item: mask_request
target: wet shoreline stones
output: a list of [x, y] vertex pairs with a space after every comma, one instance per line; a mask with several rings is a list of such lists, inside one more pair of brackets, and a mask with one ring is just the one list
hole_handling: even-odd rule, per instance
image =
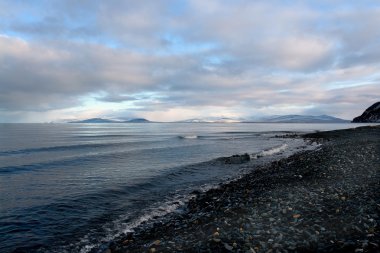
[[242, 164], [250, 161], [250, 155], [247, 153], [246, 153], [242, 155], [234, 155], [230, 157], [223, 157], [216, 160], [223, 162], [225, 164]]
[[[155, 220], [137, 227], [134, 232], [123, 236], [113, 242], [106, 252], [241, 252], [379, 252], [380, 194], [380, 127], [365, 127], [353, 129], [307, 134], [305, 138], [322, 142], [321, 148], [315, 151], [306, 151], [261, 167], [237, 180], [223, 184], [204, 193], [197, 192], [181, 213], [172, 213], [160, 219]], [[238, 157], [236, 162], [244, 162], [244, 158]]]

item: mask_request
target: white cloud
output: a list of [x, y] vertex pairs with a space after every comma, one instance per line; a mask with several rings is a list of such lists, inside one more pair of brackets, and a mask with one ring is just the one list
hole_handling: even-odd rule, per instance
[[[210, 1], [188, 0], [182, 6], [176, 1], [119, 1], [114, 0], [100, 3], [91, 1], [52, 1], [46, 10], [36, 4], [6, 2], [9, 12], [0, 23], [0, 89], [0, 114], [11, 119], [19, 118], [29, 120], [32, 113], [34, 118], [48, 119], [54, 116], [52, 112], [82, 116], [87, 115], [82, 110], [92, 111], [88, 115], [114, 113], [140, 114], [156, 120], [192, 116], [200, 112], [210, 115], [250, 115], [266, 111], [270, 113], [283, 112], [285, 107], [289, 113], [320, 112], [348, 118], [355, 116], [357, 105], [370, 104], [378, 100], [379, 90], [378, 86], [380, 33], [378, 28], [380, 8], [372, 3], [351, 3], [343, 1], [323, 2], [318, 5], [313, 2], [296, 2], [286, 5], [281, 1]], [[94, 98], [94, 94], [104, 94], [91, 105], [85, 105], [83, 97]], [[23, 15], [26, 10], [30, 10], [28, 20]]]
[[[331, 57], [331, 53], [333, 49], [331, 43], [325, 40], [318, 38], [309, 38], [305, 36], [296, 37], [284, 38], [283, 40], [270, 43], [268, 51], [268, 55], [271, 55], [276, 63], [277, 63], [279, 68], [294, 70], [318, 70], [321, 65], [328, 63], [329, 58]], [[274, 53], [270, 54], [270, 50], [274, 50]]]

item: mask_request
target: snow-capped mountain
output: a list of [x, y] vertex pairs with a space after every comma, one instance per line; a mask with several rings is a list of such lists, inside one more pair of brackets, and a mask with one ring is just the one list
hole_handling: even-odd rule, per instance
[[269, 116], [260, 118], [252, 121], [257, 122], [281, 123], [341, 123], [348, 122], [350, 121], [331, 116], [327, 115], [311, 116], [313, 115], [272, 115], [274, 116]]
[[96, 118], [93, 118], [89, 119], [75, 121], [71, 121], [67, 123], [149, 123], [150, 121], [146, 119], [142, 118], [135, 118], [127, 120], [116, 120], [110, 119]]
[[240, 118], [219, 117], [218, 117], [208, 117], [204, 118], [195, 118], [179, 121], [176, 122], [183, 123], [233, 123], [244, 122], [244, 120]]

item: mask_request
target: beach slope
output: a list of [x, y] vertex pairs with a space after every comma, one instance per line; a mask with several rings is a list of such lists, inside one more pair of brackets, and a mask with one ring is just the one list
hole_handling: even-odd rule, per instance
[[107, 250], [109, 252], [285, 252], [379, 252], [380, 176], [380, 126], [306, 134], [304, 138], [323, 144], [316, 150], [303, 152], [259, 168], [237, 180], [222, 185], [217, 189], [197, 194], [188, 204], [183, 213], [175, 213], [149, 224], [142, 225], [134, 231], [113, 242]]

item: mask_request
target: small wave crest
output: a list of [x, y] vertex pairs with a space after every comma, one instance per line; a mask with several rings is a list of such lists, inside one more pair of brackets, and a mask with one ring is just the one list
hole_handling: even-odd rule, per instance
[[157, 218], [176, 211], [185, 205], [185, 203], [189, 200], [184, 196], [180, 196], [182, 197], [178, 197], [173, 200], [169, 201], [167, 201], [153, 209], [148, 210], [142, 215], [129, 223], [127, 227], [121, 232], [125, 233], [130, 232], [135, 228], [141, 224], [145, 222], [147, 222]]
[[178, 136], [179, 139], [197, 139], [200, 137], [196, 135], [186, 135], [184, 136]]
[[125, 143], [120, 142], [122, 143], [95, 143], [81, 144], [71, 145], [53, 146], [49, 147], [33, 148], [24, 149], [16, 150], [2, 151], [0, 152], [0, 156], [16, 155], [20, 155], [43, 152], [65, 151], [79, 150], [80, 149], [91, 148], [95, 149], [96, 148], [100, 148], [110, 146], [118, 146], [125, 145]]
[[278, 146], [268, 149], [262, 151], [258, 153], [251, 155], [252, 160], [253, 159], [256, 159], [261, 157], [273, 155], [278, 153], [282, 152], [288, 148], [288, 146], [287, 144], [283, 144], [279, 146]]
[[183, 207], [190, 197], [178, 196], [172, 200], [168, 200], [163, 203], [158, 205], [154, 205], [148, 209], [136, 218], [126, 222], [131, 217], [123, 215], [109, 224], [104, 227], [106, 234], [100, 238], [95, 238], [95, 241], [91, 234], [86, 235], [78, 242], [53, 251], [55, 252], [71, 252], [74, 250], [81, 253], [85, 253], [94, 252], [94, 249], [104, 249], [104, 246], [116, 238], [133, 231], [137, 227], [144, 223], [148, 223], [153, 221], [170, 213], [177, 212]]

